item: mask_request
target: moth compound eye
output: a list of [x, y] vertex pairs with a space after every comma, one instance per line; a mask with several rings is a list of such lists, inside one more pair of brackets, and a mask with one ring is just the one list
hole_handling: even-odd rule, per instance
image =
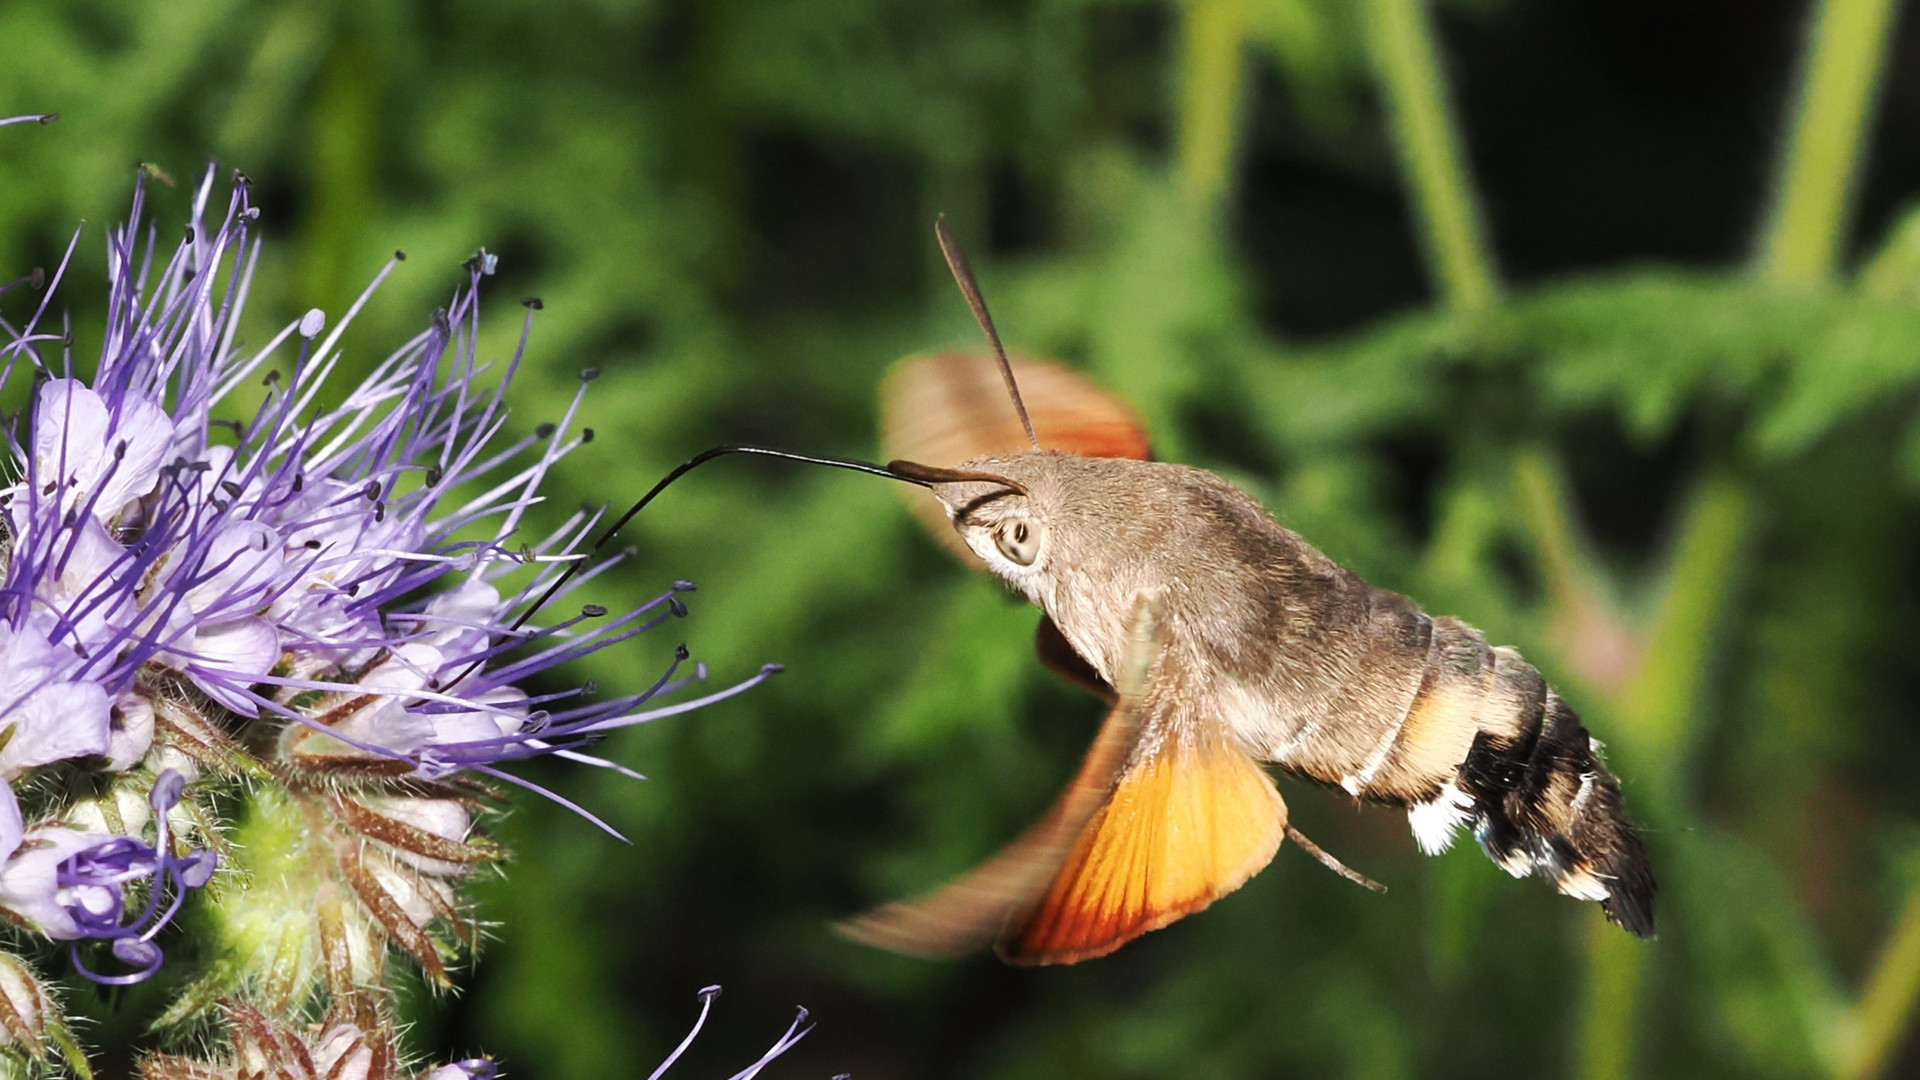
[[1023, 566], [1031, 566], [1037, 556], [1039, 544], [1039, 530], [1023, 520], [1005, 522], [995, 530], [995, 544], [1000, 553], [1015, 564]]

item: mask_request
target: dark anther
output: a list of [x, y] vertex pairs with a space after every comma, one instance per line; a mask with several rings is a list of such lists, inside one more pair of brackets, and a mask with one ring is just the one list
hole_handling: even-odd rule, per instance
[[308, 550], [318, 550], [322, 545], [320, 541], [316, 539], [310, 539], [305, 541], [303, 546]]
[[267, 374], [262, 381], [262, 385], [270, 387], [276, 385], [282, 377], [279, 369], [272, 369]]
[[687, 606], [675, 596], [670, 598], [668, 602], [669, 610], [677, 617], [685, 617], [689, 614]]
[[599, 508], [594, 504], [583, 500], [579, 505], [578, 511], [584, 517], [590, 517], [594, 515]]
[[362, 490], [362, 494], [370, 500], [376, 501], [380, 498], [382, 491], [382, 487], [380, 481], [374, 480], [367, 483]]
[[82, 659], [87, 659], [91, 656], [82, 643], [76, 642], [71, 646], [76, 655]]
[[682, 579], [674, 582], [673, 587], [674, 591], [679, 592], [689, 592], [696, 591], [698, 587], [697, 584], [688, 580]]
[[580, 688], [581, 694], [590, 696], [597, 693], [597, 683], [592, 680], [587, 680]]
[[70, 527], [74, 525], [77, 520], [78, 514], [77, 507], [73, 507], [68, 509], [63, 517], [62, 523], [64, 527]]
[[42, 495], [51, 495], [57, 489], [57, 482], [50, 481], [42, 488]]
[[237, 498], [243, 494], [244, 489], [239, 483], [229, 480], [219, 482], [219, 487], [230, 496]]
[[123, 460], [128, 448], [128, 443], [124, 440], [120, 440], [114, 445], [113, 454], [115, 460]]
[[383, 523], [386, 508], [383, 501], [375, 503], [375, 510], [374, 519], [376, 523]]
[[450, 332], [449, 314], [445, 308], [437, 308], [434, 313], [432, 319], [432, 325], [436, 332], [444, 335]]
[[676, 646], [675, 653], [676, 660], [683, 662], [690, 657], [690, 649], [685, 643], [681, 643]]
[[361, 586], [358, 582], [345, 587], [344, 591], [347, 596], [352, 597], [358, 597]]
[[42, 114], [37, 118], [37, 122], [43, 125], [57, 121], [60, 117], [60, 113], [56, 112], [49, 112], [51, 113]]
[[236, 435], [243, 434], [244, 428], [240, 421], [229, 419], [209, 419], [209, 426], [229, 429]]
[[405, 261], [407, 257], [405, 252], [402, 250], [395, 250], [394, 255], [394, 259], [397, 261]]
[[193, 472], [200, 473], [209, 472], [212, 466], [210, 462], [202, 460], [186, 462], [185, 468]]
[[557, 429], [556, 424], [549, 422], [543, 422], [536, 427], [535, 432], [537, 438], [544, 439], [551, 437]]
[[717, 985], [711, 985], [700, 989], [697, 996], [704, 1002], [710, 1002], [719, 996], [722, 990], [721, 986]]
[[30, 288], [36, 291], [40, 290], [44, 285], [46, 278], [46, 274], [43, 267], [35, 267], [29, 276]]
[[217, 513], [224, 513], [228, 508], [230, 504], [217, 499], [208, 499], [208, 505]]
[[443, 471], [439, 466], [435, 465], [428, 468], [425, 474], [425, 482], [426, 486], [431, 487], [437, 486], [443, 477]]
[[581, 439], [582, 444], [591, 443], [595, 437], [595, 432], [593, 428], [589, 427], [582, 428]]
[[291, 485], [291, 491], [296, 494], [300, 493], [303, 489], [304, 485], [304, 479], [303, 474], [296, 474], [293, 479]]
[[601, 617], [607, 615], [608, 609], [603, 605], [591, 603], [582, 606], [581, 613], [584, 617], [593, 618]]
[[589, 382], [595, 379], [600, 374], [599, 369], [590, 367], [579, 370], [578, 377], [582, 382]]
[[540, 297], [525, 297], [521, 302], [524, 306], [530, 310], [537, 311], [544, 309], [544, 304]]
[[770, 663], [762, 666], [761, 673], [765, 675], [771, 675], [783, 673], [785, 669], [783, 664], [775, 663]]
[[251, 184], [250, 176], [238, 169], [234, 169], [232, 173], [232, 178], [234, 183], [244, 188], [250, 188]]

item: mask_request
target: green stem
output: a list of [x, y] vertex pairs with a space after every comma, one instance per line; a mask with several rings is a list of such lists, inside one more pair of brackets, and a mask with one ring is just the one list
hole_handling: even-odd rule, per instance
[[[1718, 620], [1738, 579], [1739, 555], [1748, 527], [1750, 498], [1744, 488], [1729, 477], [1711, 475], [1694, 493], [1664, 576], [1665, 586], [1642, 642], [1641, 662], [1631, 681], [1612, 699], [1608, 734], [1617, 757], [1629, 763], [1639, 813], [1653, 824], [1682, 822], [1680, 785], [1686, 771]], [[1646, 945], [1595, 918], [1587, 942], [1588, 992], [1583, 1004], [1577, 1073], [1584, 1080], [1621, 1080], [1631, 1074], [1637, 992], [1647, 962]]]
[[1635, 1005], [1645, 967], [1647, 944], [1630, 936], [1595, 913], [1587, 920], [1587, 949], [1588, 959], [1584, 991], [1583, 1021], [1579, 1037], [1577, 1076], [1581, 1080], [1623, 1080], [1631, 1075]]
[[1245, 0], [1186, 0], [1183, 30], [1183, 46], [1179, 79], [1180, 111], [1175, 169], [1177, 186], [1183, 198], [1204, 212], [1213, 213], [1228, 190], [1234, 144], [1237, 112], [1242, 91], [1246, 26]]
[[1854, 1038], [1835, 1073], [1838, 1080], [1866, 1080], [1881, 1075], [1909, 1025], [1920, 996], [1920, 885], [1910, 888], [1894, 928], [1881, 949], [1855, 1012]]
[[1364, 22], [1372, 59], [1390, 117], [1402, 171], [1413, 195], [1430, 269], [1448, 305], [1459, 311], [1484, 311], [1498, 300], [1499, 286], [1486, 247], [1482, 219], [1460, 147], [1460, 141], [1439, 66], [1432, 29], [1423, 0], [1366, 0]]
[[1707, 478], [1693, 496], [1672, 555], [1661, 596], [1644, 638], [1644, 661], [1617, 703], [1614, 739], [1644, 779], [1637, 787], [1656, 801], [1655, 816], [1666, 817], [1674, 812], [1681, 778], [1686, 774], [1696, 712], [1703, 694], [1716, 624], [1735, 583], [1750, 512], [1748, 492], [1732, 478], [1717, 476]]
[[1574, 521], [1571, 502], [1561, 477], [1541, 451], [1528, 449], [1515, 459], [1513, 478], [1519, 516], [1532, 541], [1539, 572], [1555, 604], [1570, 606], [1602, 591], [1599, 574], [1585, 551], [1585, 544]]
[[1881, 79], [1897, 0], [1823, 0], [1813, 23], [1789, 140], [1775, 182], [1775, 200], [1767, 217], [1759, 268], [1766, 281], [1789, 286], [1818, 286], [1831, 280], [1843, 240], [1860, 161], [1862, 139]]

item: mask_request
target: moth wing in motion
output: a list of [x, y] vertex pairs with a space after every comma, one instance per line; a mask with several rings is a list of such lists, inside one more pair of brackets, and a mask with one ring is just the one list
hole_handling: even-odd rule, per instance
[[1206, 906], [1236, 888], [1271, 859], [1285, 833], [1286, 809], [1269, 777], [1236, 747], [1173, 728], [1147, 677], [1165, 635], [1157, 605], [1143, 600], [1136, 608], [1126, 661], [1118, 676], [1118, 700], [1074, 779], [1040, 822], [987, 862], [919, 901], [889, 904], [841, 926], [843, 932], [867, 944], [918, 955], [952, 955], [997, 941], [1002, 958], [1021, 964], [1069, 963], [1106, 954], [1131, 939]]
[[[951, 467], [969, 459], [1028, 448], [1028, 441], [990, 354], [979, 352], [953, 351], [909, 357], [895, 365], [881, 388], [881, 441], [884, 457]], [[1090, 457], [1146, 460], [1151, 456], [1144, 426], [1130, 406], [1083, 375], [1051, 362], [1019, 360], [1012, 365], [1037, 436], [1044, 447]], [[970, 566], [986, 568], [952, 530], [937, 499], [923, 491], [908, 491], [916, 513], [941, 544]]]
[[953, 955], [991, 944], [1001, 933], [1009, 918], [1031, 903], [1059, 871], [1081, 831], [1105, 803], [1140, 742], [1143, 731], [1145, 675], [1164, 637], [1157, 605], [1143, 600], [1137, 607], [1126, 667], [1120, 677], [1126, 691], [1118, 697], [1108, 694], [1115, 703], [1072, 781], [1038, 822], [985, 863], [917, 901], [889, 903], [838, 926], [842, 933], [866, 944], [915, 955]]
[[1202, 909], [1238, 887], [1269, 863], [1286, 835], [1287, 810], [1268, 773], [1218, 732], [1191, 725], [1158, 724], [1151, 718], [1139, 746], [1109, 796], [1081, 832], [1064, 865], [1038, 903], [1007, 926], [996, 947], [1003, 960], [1018, 964], [1071, 963], [1108, 954], [1132, 939]]

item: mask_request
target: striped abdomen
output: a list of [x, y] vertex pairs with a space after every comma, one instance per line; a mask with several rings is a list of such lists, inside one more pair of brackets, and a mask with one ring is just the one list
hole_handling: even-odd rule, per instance
[[[1574, 710], [1512, 648], [1490, 647], [1476, 629], [1450, 617], [1430, 618], [1393, 593], [1374, 592], [1360, 671], [1416, 687], [1412, 692], [1352, 694], [1357, 711], [1306, 733], [1276, 756], [1277, 763], [1342, 786], [1352, 794], [1405, 806], [1419, 847], [1430, 855], [1449, 848], [1458, 826], [1469, 823], [1486, 853], [1516, 878], [1540, 872], [1564, 894], [1599, 902], [1611, 921], [1644, 938], [1653, 934], [1652, 901], [1655, 885], [1639, 835], [1622, 811], [1619, 786]], [[1378, 733], [1356, 742], [1355, 730]]]

